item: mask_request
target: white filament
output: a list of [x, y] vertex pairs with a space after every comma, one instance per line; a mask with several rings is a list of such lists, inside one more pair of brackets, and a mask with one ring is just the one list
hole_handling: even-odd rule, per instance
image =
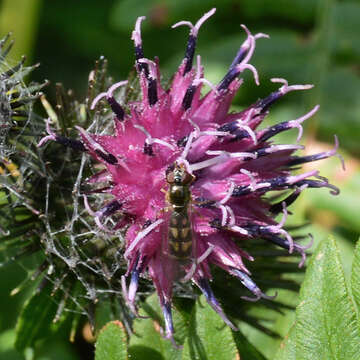
[[133, 241], [127, 249], [124, 254], [125, 258], [128, 258], [133, 249], [137, 246], [140, 241], [145, 237], [153, 230], [157, 227], [162, 223], [164, 222], [164, 219], [159, 219], [147, 227], [143, 230], [139, 232]]

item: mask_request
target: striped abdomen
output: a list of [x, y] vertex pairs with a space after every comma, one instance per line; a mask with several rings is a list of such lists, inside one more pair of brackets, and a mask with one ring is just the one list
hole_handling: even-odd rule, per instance
[[170, 217], [168, 235], [168, 239], [169, 255], [174, 258], [178, 260], [186, 260], [190, 258], [192, 254], [192, 236], [191, 225], [186, 207], [181, 210], [182, 211], [173, 210]]

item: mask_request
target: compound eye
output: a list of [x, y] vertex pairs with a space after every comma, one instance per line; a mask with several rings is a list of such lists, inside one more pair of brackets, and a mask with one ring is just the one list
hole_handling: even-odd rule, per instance
[[184, 172], [182, 176], [182, 183], [185, 185], [187, 185], [191, 183], [195, 180], [195, 177], [187, 172]]
[[172, 171], [166, 174], [166, 180], [169, 184], [173, 184], [175, 181], [174, 174]]

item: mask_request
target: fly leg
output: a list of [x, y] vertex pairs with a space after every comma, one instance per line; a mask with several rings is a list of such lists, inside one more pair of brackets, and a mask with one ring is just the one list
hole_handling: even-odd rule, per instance
[[194, 275], [197, 269], [199, 264], [205, 260], [211, 253], [213, 251], [214, 247], [212, 244], [210, 244], [207, 250], [199, 257], [195, 257], [191, 266], [188, 272], [185, 277], [183, 277], [180, 281], [185, 283], [186, 282], [190, 280]]

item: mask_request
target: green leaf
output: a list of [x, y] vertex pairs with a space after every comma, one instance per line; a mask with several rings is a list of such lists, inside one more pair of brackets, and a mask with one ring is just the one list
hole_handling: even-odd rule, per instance
[[[130, 340], [129, 355], [134, 359], [161, 360], [174, 360], [181, 359], [181, 350], [177, 348], [168, 340], [163, 337], [161, 333], [161, 328], [164, 328], [163, 317], [156, 294], [147, 298], [139, 314], [148, 316], [148, 319], [136, 319], [134, 322], [134, 334]], [[188, 332], [188, 324], [192, 307], [190, 302], [184, 299], [174, 299], [174, 306], [172, 310], [175, 330], [175, 341], [178, 345], [182, 345]]]
[[280, 344], [280, 347], [276, 355], [275, 359], [278, 360], [296, 360], [296, 328], [294, 325], [290, 330], [288, 335], [284, 337], [284, 341]]
[[14, 345], [16, 337], [16, 335], [14, 329], [8, 329], [0, 334], [0, 359], [13, 360], [24, 360], [24, 356], [14, 349]]
[[[322, 242], [312, 257], [300, 293], [300, 303], [296, 311], [296, 322], [284, 348], [277, 359], [293, 358], [314, 360], [319, 359], [360, 359], [360, 332], [355, 309], [346, 287], [344, 275], [337, 248], [334, 238]], [[297, 356], [293, 356], [295, 350]]]
[[134, 335], [131, 336], [129, 351], [131, 358], [138, 359], [156, 360], [175, 359], [181, 359], [177, 355], [177, 350], [173, 346], [170, 341], [163, 338], [160, 332], [160, 327], [159, 323], [152, 319], [139, 319], [134, 321]]
[[127, 352], [127, 340], [125, 331], [122, 324], [118, 321], [113, 321], [104, 326], [100, 332], [96, 343], [95, 360], [124, 360], [128, 359]]
[[16, 330], [17, 338], [16, 336], [15, 346], [18, 350], [22, 350], [33, 345], [38, 339], [51, 335], [52, 329], [52, 321], [56, 313], [60, 299], [61, 293], [59, 292], [52, 296], [51, 292], [52, 290], [52, 284], [48, 283], [41, 291], [36, 292], [25, 304], [18, 319]]
[[182, 360], [191, 360], [195, 359], [200, 360], [214, 359], [221, 360], [229, 360], [236, 359], [237, 353], [237, 349], [230, 329], [206, 302], [205, 298], [201, 296], [194, 309], [192, 314], [188, 336], [184, 346]]
[[236, 332], [233, 332], [233, 336], [235, 341], [236, 346], [239, 352], [240, 356], [241, 359], [252, 360], [266, 360], [266, 358], [254, 347], [240, 331]]
[[358, 18], [360, 11], [360, 3], [353, 1], [350, 2], [341, 2], [337, 3], [334, 9], [332, 14], [334, 23], [334, 35], [335, 35], [333, 40], [335, 51], [344, 53], [348, 56], [360, 56], [360, 40], [358, 36], [356, 36], [356, 29], [358, 29]]
[[360, 311], [360, 241], [359, 239], [355, 248], [354, 257], [352, 265], [351, 280], [352, 294], [359, 311]]

